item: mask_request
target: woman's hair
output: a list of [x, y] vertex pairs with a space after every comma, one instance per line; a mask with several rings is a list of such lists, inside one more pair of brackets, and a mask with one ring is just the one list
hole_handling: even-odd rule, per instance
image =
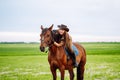
[[69, 36], [68, 32], [65, 32], [65, 43], [66, 47], [67, 47], [71, 46], [69, 44], [70, 40], [70, 36]]
[[72, 39], [70, 35], [69, 35], [67, 31], [65, 34], [65, 46], [68, 50], [68, 51], [72, 53], [73, 52], [72, 47]]

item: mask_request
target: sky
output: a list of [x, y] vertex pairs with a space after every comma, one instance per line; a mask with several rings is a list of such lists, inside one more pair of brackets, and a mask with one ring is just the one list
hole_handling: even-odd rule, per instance
[[68, 26], [70, 30], [69, 34], [72, 36], [73, 41], [86, 42], [94, 42], [103, 41], [107, 42], [112, 41], [116, 41], [120, 42], [120, 0], [0, 0], [0, 43], [1, 41], [4, 42], [4, 41], [11, 42], [16, 41], [33, 42], [39, 42], [40, 37], [39, 36], [40, 32], [41, 34], [40, 26], [42, 25], [45, 27], [50, 27], [53, 23], [54, 25], [54, 29], [57, 29], [57, 25], [64, 24]]

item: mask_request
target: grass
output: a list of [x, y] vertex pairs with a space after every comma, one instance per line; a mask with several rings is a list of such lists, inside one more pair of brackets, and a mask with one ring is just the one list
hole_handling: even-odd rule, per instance
[[[39, 44], [0, 44], [0, 80], [52, 80], [52, 76], [50, 71], [49, 66], [47, 59], [47, 53], [41, 53], [39, 50]], [[85, 73], [85, 79], [83, 80], [120, 80], [120, 43], [81, 43], [85, 48], [87, 52], [87, 61]], [[65, 80], [69, 80], [68, 72], [66, 70], [66, 73]], [[59, 71], [58, 72], [58, 80], [60, 80]], [[74, 73], [76, 70], [75, 68]]]
[[[45, 55], [41, 56], [41, 55], [37, 56], [8, 56], [0, 57], [0, 80], [49, 80], [47, 79], [52, 80], [52, 77], [49, 69], [49, 65], [47, 61], [47, 56]], [[85, 80], [119, 80], [120, 78], [120, 69], [120, 65], [119, 60], [120, 62], [120, 57], [116, 55], [112, 56], [114, 55], [108, 55], [110, 56], [104, 55], [88, 55], [87, 60], [85, 75]], [[66, 80], [69, 80], [69, 76], [66, 76]], [[58, 80], [60, 80], [60, 76], [58, 76]]]
[[39, 44], [0, 44], [0, 56], [22, 56], [35, 55], [39, 55], [40, 51], [39, 48]]
[[[20, 80], [38, 80], [36, 79], [40, 80], [38, 79], [42, 80], [41, 77], [41, 75], [42, 73], [47, 71], [47, 72], [49, 71], [50, 73], [47, 61], [47, 57], [45, 56], [3, 56], [5, 57], [0, 57], [0, 64], [1, 62], [0, 71], [0, 80], [17, 80], [15, 79]], [[47, 75], [46, 73], [45, 75]]]
[[[47, 55], [47, 54], [40, 52], [39, 48], [39, 44], [0, 44], [0, 56], [27, 56], [31, 55], [29, 56], [34, 55], [40, 55], [40, 53]], [[102, 42], [104, 43], [95, 42], [97, 43], [81, 43], [85, 48], [88, 56], [89, 55], [120, 55], [120, 42], [116, 42], [110, 43], [111, 42], [106, 43]]]
[[95, 43], [81, 43], [85, 48], [87, 52], [88, 55], [120, 55], [120, 42], [95, 42], [97, 43], [93, 42]]

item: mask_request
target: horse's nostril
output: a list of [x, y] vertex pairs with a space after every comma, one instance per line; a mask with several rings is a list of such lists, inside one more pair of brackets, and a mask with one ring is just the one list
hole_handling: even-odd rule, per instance
[[45, 50], [45, 48], [44, 47], [40, 47], [40, 49], [43, 53]]

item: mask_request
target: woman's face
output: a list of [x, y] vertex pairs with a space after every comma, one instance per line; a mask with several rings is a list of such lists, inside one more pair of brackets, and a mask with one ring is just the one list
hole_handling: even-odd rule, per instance
[[58, 30], [59, 34], [62, 35], [64, 34], [65, 30], [59, 29]]

